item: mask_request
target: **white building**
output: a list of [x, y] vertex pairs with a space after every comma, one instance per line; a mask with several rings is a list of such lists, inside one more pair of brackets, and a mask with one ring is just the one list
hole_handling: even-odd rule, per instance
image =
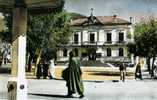
[[88, 17], [84, 17], [72, 20], [71, 22], [71, 26], [73, 30], [73, 33], [71, 37], [70, 38], [69, 44], [65, 46], [61, 46], [57, 53], [58, 57], [58, 60], [67, 60], [68, 58], [68, 53], [73, 50], [77, 56], [79, 56], [82, 58], [86, 58], [90, 60], [102, 59], [103, 60], [107, 62], [121, 61], [125, 58], [128, 58], [128, 53], [127, 48], [126, 46], [128, 42], [133, 41], [133, 32], [131, 20], [131, 17], [129, 22], [123, 19], [117, 17], [116, 15], [112, 16], [93, 16], [93, 14], [90, 14], [92, 15]]

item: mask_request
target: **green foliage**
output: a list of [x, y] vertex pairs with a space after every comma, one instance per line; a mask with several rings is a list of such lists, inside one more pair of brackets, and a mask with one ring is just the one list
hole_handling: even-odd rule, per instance
[[28, 25], [27, 36], [27, 41], [28, 39], [27, 46], [27, 50], [35, 52], [37, 48], [38, 49], [42, 49], [51, 48], [56, 49], [57, 45], [63, 45], [67, 43], [68, 43], [70, 34], [70, 27], [69, 25], [70, 17], [67, 12], [63, 10], [62, 12], [50, 13], [52, 14], [36, 16], [29, 15]]
[[157, 44], [156, 46], [157, 42], [157, 21], [153, 20], [155, 19], [150, 19], [150, 20], [145, 22], [141, 22], [135, 25], [135, 33], [134, 31], [135, 37], [135, 44], [129, 44], [129, 45], [130, 50], [128, 50], [136, 55], [136, 56], [151, 57], [155, 56], [157, 52], [156, 50], [157, 48]]
[[59, 46], [59, 45], [63, 45], [67, 44], [69, 40], [69, 36], [71, 35], [70, 20], [71, 18], [70, 14], [65, 11], [61, 12], [63, 13], [59, 13], [54, 16], [54, 20], [52, 21], [54, 21], [54, 25], [51, 31], [53, 34], [51, 34], [51, 39], [50, 37], [51, 43], [52, 44], [54, 44], [50, 46], [54, 47]]
[[0, 20], [1, 26], [2, 26], [0, 30], [1, 30], [0, 35], [0, 36], [2, 40], [3, 41], [9, 43], [11, 43], [12, 39], [12, 31], [11, 33], [12, 29], [12, 15], [7, 13], [5, 14], [4, 12], [3, 16], [4, 14], [4, 19], [2, 20], [3, 19]]

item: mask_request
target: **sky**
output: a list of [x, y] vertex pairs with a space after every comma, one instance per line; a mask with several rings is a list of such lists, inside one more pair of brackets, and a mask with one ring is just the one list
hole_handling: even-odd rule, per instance
[[133, 19], [134, 23], [138, 22], [143, 19], [148, 18], [154, 16], [152, 17], [157, 17], [157, 0], [66, 0], [64, 8], [68, 11], [71, 12], [79, 13], [88, 16], [90, 15], [91, 11], [90, 9], [92, 8], [94, 9], [93, 14], [96, 16], [108, 16], [117, 15], [117, 16], [126, 20], [129, 20], [129, 17], [133, 17]]

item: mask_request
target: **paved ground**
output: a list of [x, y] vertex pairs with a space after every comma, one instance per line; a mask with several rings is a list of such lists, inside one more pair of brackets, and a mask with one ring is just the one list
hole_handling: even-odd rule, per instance
[[[118, 68], [100, 68], [102, 67], [97, 68], [93, 67], [91, 68], [85, 67], [87, 68], [82, 68], [83, 72], [83, 79], [87, 81], [84, 81], [85, 93], [85, 97], [81, 100], [157, 100], [157, 85], [156, 87], [157, 81], [155, 80], [145, 80], [145, 79], [142, 81], [138, 80], [134, 80], [132, 75], [128, 76], [126, 82], [112, 82], [112, 80], [119, 80], [119, 72]], [[43, 79], [38, 80], [34, 79], [36, 77], [30, 74], [33, 74], [31, 73], [27, 73], [28, 83], [28, 100], [79, 100], [78, 95], [74, 95], [75, 98], [66, 98], [67, 90], [66, 86], [65, 85], [65, 81], [61, 80], [42, 80]], [[6, 74], [2, 73], [4, 74], [0, 74], [0, 100], [7, 100], [7, 81], [10, 76], [11, 75]], [[56, 72], [56, 77], [59, 79], [61, 74], [60, 75], [61, 71], [66, 67], [57, 67]], [[134, 69], [128, 69], [127, 71], [131, 73], [133, 73]], [[91, 80], [93, 81], [88, 81]]]
[[[81, 67], [81, 69], [83, 73], [82, 78], [85, 80], [116, 80], [120, 78], [120, 75], [119, 68], [115, 67]], [[61, 74], [62, 70], [66, 68], [68, 66], [56, 66], [55, 69], [55, 78], [60, 79], [61, 79]], [[134, 79], [134, 74], [135, 68], [127, 68], [127, 77], [125, 78], [130, 79]], [[27, 78], [31, 79], [36, 77], [33, 75], [35, 73], [27, 73]]]
[[[142, 80], [144, 81], [136, 80], [138, 81], [132, 80], [126, 80], [126, 82], [121, 82], [103, 81], [84, 81], [85, 93], [85, 97], [81, 100], [157, 100], [157, 85], [156, 87], [157, 81], [153, 80]], [[75, 95], [75, 98], [66, 98], [67, 88], [66, 90], [65, 82], [62, 80], [44, 80], [28, 79], [28, 100], [79, 100], [78, 95]], [[6, 85], [7, 83], [8, 75], [4, 74], [1, 74], [0, 77], [0, 100], [6, 100], [7, 98], [7, 89]]]

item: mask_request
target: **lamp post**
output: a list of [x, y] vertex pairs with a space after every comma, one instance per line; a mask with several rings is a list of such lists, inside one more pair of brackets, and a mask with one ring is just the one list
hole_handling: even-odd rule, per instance
[[9, 12], [13, 12], [13, 16], [12, 41], [12, 56], [11, 75], [13, 76], [9, 79], [8, 84], [8, 100], [27, 100], [27, 85], [25, 73], [26, 59], [26, 38], [27, 20], [27, 11], [38, 14], [49, 13], [53, 11], [55, 9], [64, 5], [64, 0], [0, 0], [0, 11], [3, 12], [4, 10]]

